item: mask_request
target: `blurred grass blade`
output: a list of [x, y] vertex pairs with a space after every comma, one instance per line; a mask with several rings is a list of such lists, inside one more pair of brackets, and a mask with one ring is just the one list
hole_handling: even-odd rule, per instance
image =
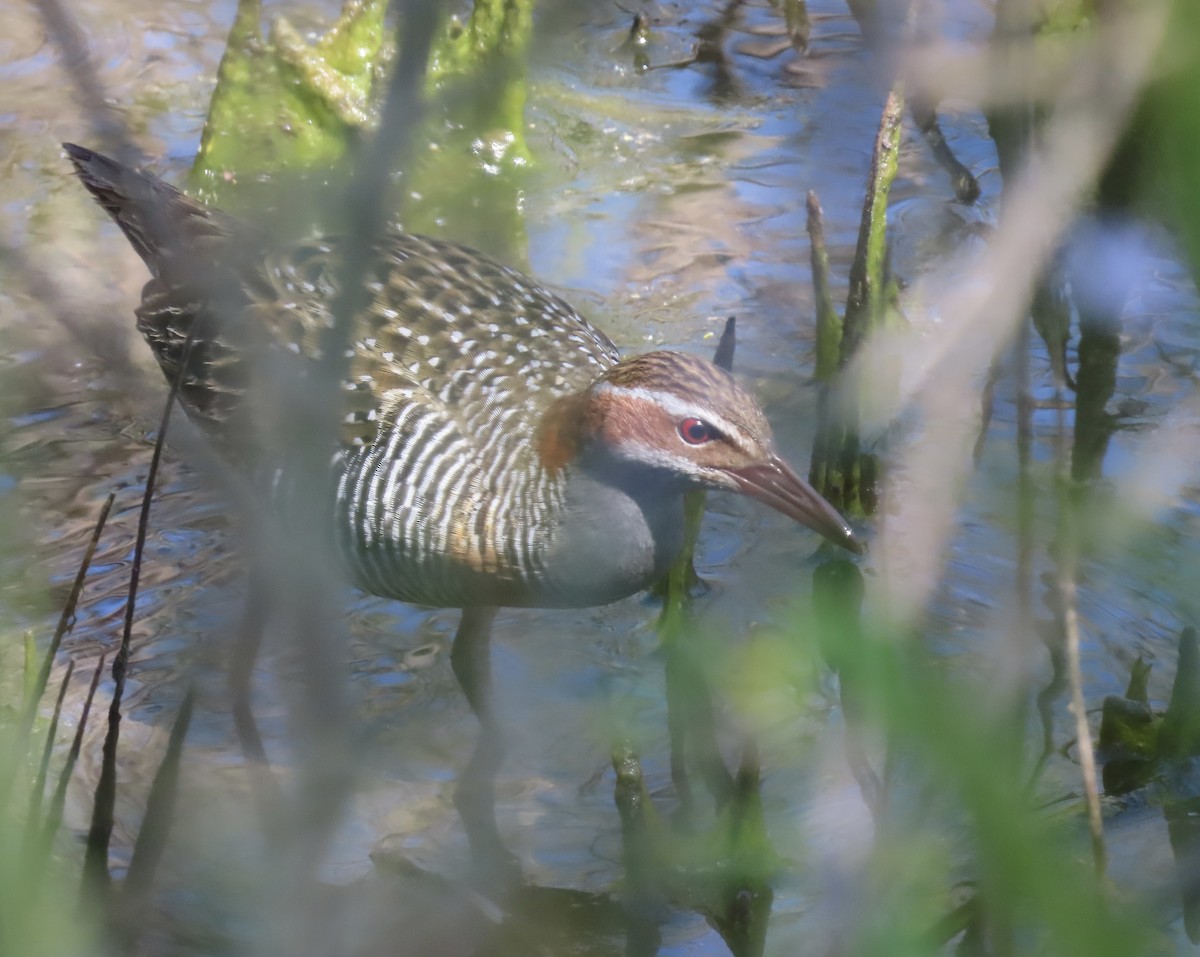
[[[74, 624], [75, 613], [85, 580], [114, 500], [114, 495], [110, 494], [104, 503], [50, 643], [41, 660], [36, 676], [26, 681], [25, 696], [14, 742], [14, 751], [11, 759], [0, 771], [0, 806], [6, 805], [16, 775], [25, 764], [29, 742], [39, 703], [49, 682], [49, 676], [62, 640]], [[31, 648], [27, 645], [25, 655], [27, 674], [30, 664], [35, 656]], [[62, 698], [61, 690], [55, 712], [55, 721]], [[54, 741], [52, 729], [48, 746]]]
[[[49, 859], [49, 849], [61, 823], [69, 781], [81, 750], [83, 738], [89, 717], [94, 696], [104, 669], [106, 657], [102, 654], [93, 673], [68, 755], [61, 771], [44, 821], [41, 827], [41, 842], [32, 847], [27, 868], [36, 886], [41, 870]], [[35, 823], [31, 821], [29, 826], [34, 827]]]
[[29, 829], [31, 832], [41, 814], [41, 805], [48, 775], [48, 769], [54, 746], [63, 703], [75, 668], [75, 663], [72, 659], [68, 664], [65, 674], [61, 682], [43, 749], [38, 771], [30, 798], [30, 803], [28, 815]]
[[60, 52], [64, 70], [70, 78], [81, 105], [80, 117], [91, 121], [93, 132], [97, 139], [112, 147], [111, 151], [124, 161], [130, 161], [137, 155], [123, 118], [125, 113], [118, 110], [90, 56], [84, 33], [61, 0], [37, 0], [36, 5], [47, 35]]
[[36, 637], [32, 630], [25, 630], [23, 637], [23, 665], [22, 698], [28, 711], [30, 702], [34, 697], [34, 693], [40, 668], [34, 664], [40, 665], [41, 659], [37, 651]]
[[47, 686], [54, 660], [63, 639], [74, 624], [77, 605], [92, 561], [115, 499], [115, 493], [110, 493], [104, 502], [61, 614], [50, 644], [41, 662], [41, 667], [25, 702], [19, 736], [24, 740], [32, 727], [38, 704]]
[[[702, 762], [702, 770], [713, 794], [723, 803], [732, 789], [732, 781], [716, 748], [714, 723], [708, 687], [701, 669], [691, 661], [692, 652], [681, 644], [683, 630], [687, 623], [691, 589], [700, 581], [694, 567], [694, 552], [703, 516], [706, 495], [703, 491], [691, 491], [685, 498], [685, 544], [681, 554], [663, 581], [663, 611], [658, 626], [666, 655], [665, 672], [668, 729], [672, 781], [685, 816], [691, 811], [693, 800], [686, 762], [690, 738]], [[736, 317], [728, 317], [713, 357], [714, 364], [732, 374], [736, 343]]]

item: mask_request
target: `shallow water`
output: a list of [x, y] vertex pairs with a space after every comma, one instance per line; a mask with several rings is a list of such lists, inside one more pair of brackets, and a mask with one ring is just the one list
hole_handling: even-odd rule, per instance
[[[617, 5], [594, 7], [540, 49], [527, 119], [539, 168], [523, 196], [530, 272], [560, 289], [628, 352], [663, 346], [710, 352], [726, 315], [739, 316], [737, 369], [767, 406], [784, 453], [802, 464], [811, 448], [813, 307], [803, 200], [806, 189], [820, 191], [839, 302], [843, 297], [884, 82], [845, 7], [831, 0], [810, 6], [814, 26], [806, 58], [773, 42], [778, 15], [769, 5], [744, 4], [724, 42], [729, 78], [704, 63], [638, 73], [621, 50], [629, 18]], [[131, 326], [144, 269], [70, 176], [57, 142], [89, 139], [90, 122], [75, 103], [29, 6], [0, 0], [11, 33], [0, 48], [0, 82], [10, 93], [0, 148], [0, 216], [29, 276], [45, 276], [79, 328], [65, 329], [34, 284], [9, 274], [0, 293], [4, 434], [0, 503], [7, 529], [3, 560], [5, 634], [49, 634], [104, 497], [118, 496], [65, 653], [83, 670], [117, 646], [140, 496], [165, 388]], [[639, 596], [602, 609], [503, 612], [493, 650], [499, 710], [514, 742], [498, 786], [500, 830], [538, 884], [609, 891], [620, 881], [620, 824], [613, 806], [609, 731], [619, 716], [636, 729], [652, 794], [668, 799], [670, 785], [655, 602]], [[250, 811], [220, 797], [245, 793], [224, 685], [225, 655], [242, 596], [238, 543], [216, 481], [189, 456], [186, 428], [179, 423], [162, 471], [144, 567], [127, 704], [122, 825], [134, 833], [148, 776], [186, 683], [197, 680], [202, 694], [190, 738], [188, 811], [196, 834], [243, 833]], [[476, 726], [454, 684], [446, 656], [458, 615], [348, 594], [347, 643], [362, 777], [329, 864], [329, 877], [346, 882], [370, 870], [370, 850], [397, 834], [409, 859], [440, 873], [462, 869], [466, 847], [450, 801], [455, 773], [472, 745]], [[73, 6], [111, 99], [164, 175], [180, 177], [193, 157], [234, 3], [120, 3], [93, 0]], [[1200, 567], [1200, 487], [1193, 475], [1170, 509], [1134, 535], [1119, 562], [1085, 563], [1079, 585], [1087, 701], [1122, 692], [1136, 656], [1155, 662], [1151, 698], [1167, 698], [1180, 627], [1198, 616], [1186, 570]], [[928, 645], [966, 679], [1000, 666], [1012, 618], [1017, 571], [1011, 495], [1018, 467], [1015, 386], [1002, 375], [980, 462], [971, 474], [939, 586], [924, 626]], [[1164, 237], [1147, 230], [1124, 247], [1134, 286], [1123, 314], [1122, 356], [1112, 409], [1121, 417], [1103, 468], [1107, 477], [1135, 468], [1149, 430], [1167, 420], [1195, 436], [1195, 376], [1200, 347], [1200, 301]], [[709, 586], [698, 605], [705, 627], [741, 648], [748, 634], [789, 621], [793, 599], [806, 599], [816, 537], [747, 502], [712, 497], [696, 564]], [[983, 116], [966, 105], [940, 117], [950, 145], [980, 179], [984, 195], [972, 209], [954, 203], [948, 179], [917, 135], [907, 132], [890, 220], [897, 270], [910, 283], [947, 254], [977, 245], [997, 216], [999, 179]], [[824, 728], [763, 727], [767, 827], [783, 849], [836, 857], [866, 816], [837, 753], [838, 721]], [[1072, 422], [1042, 345], [1030, 342], [1034, 472], [1049, 476]], [[288, 766], [287, 634], [273, 633], [256, 674], [255, 707], [271, 758]], [[821, 895], [818, 878], [781, 879], [767, 952], [790, 953]], [[720, 19], [716, 5], [658, 7], [650, 62], [685, 59], [700, 22]], [[701, 918], [680, 913], [665, 930], [664, 954], [724, 953]], [[985, 4], [947, 3], [946, 35], [982, 42], [990, 28]], [[83, 827], [99, 757], [99, 738], [88, 741], [71, 824]], [[1034, 560], [1033, 616], [1049, 616], [1038, 575], [1051, 567], [1042, 555]], [[1047, 776], [1073, 788], [1074, 762], [1054, 756]], [[1064, 697], [1054, 705], [1056, 743], [1071, 738]], [[228, 837], [227, 861], [257, 853]], [[1049, 521], [1055, 506], [1048, 490], [1034, 506]]]

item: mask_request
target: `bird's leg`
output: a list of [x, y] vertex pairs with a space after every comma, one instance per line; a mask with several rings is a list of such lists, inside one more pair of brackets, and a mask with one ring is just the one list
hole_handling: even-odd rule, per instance
[[250, 772], [252, 786], [268, 835], [274, 830], [280, 794], [277, 783], [272, 776], [260, 734], [252, 711], [251, 698], [253, 670], [259, 654], [272, 603], [272, 593], [266, 576], [252, 566], [248, 575], [246, 603], [234, 640], [231, 655], [229, 678], [232, 700], [232, 714], [237, 735]]
[[503, 760], [504, 748], [502, 733], [494, 711], [490, 661], [490, 632], [497, 610], [493, 607], [465, 607], [453, 644], [451, 658], [452, 669], [480, 725], [479, 737], [471, 757], [461, 773], [454, 799], [467, 836], [475, 863], [490, 877], [494, 876], [504, 881], [521, 878], [518, 862], [501, 841], [495, 821], [495, 779]]
[[231, 651], [229, 682], [232, 695], [232, 715], [244, 758], [253, 763], [266, 764], [265, 751], [254, 718], [250, 700], [253, 669], [260, 651], [268, 617], [268, 604], [260, 576], [252, 570], [249, 575], [245, 604]]

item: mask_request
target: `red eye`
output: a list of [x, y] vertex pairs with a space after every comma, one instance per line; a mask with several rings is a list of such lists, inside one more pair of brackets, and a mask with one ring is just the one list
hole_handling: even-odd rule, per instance
[[685, 442], [694, 445], [703, 444], [713, 439], [716, 433], [710, 425], [697, 418], [686, 418], [679, 425], [679, 433]]

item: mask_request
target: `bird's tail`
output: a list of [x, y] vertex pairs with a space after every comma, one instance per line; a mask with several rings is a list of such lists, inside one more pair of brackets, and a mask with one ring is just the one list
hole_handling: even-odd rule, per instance
[[156, 278], [165, 278], [163, 273], [170, 272], [177, 253], [187, 251], [192, 254], [216, 244], [222, 244], [229, 231], [228, 224], [207, 208], [151, 174], [131, 168], [92, 150], [65, 142], [63, 148], [72, 162], [81, 181], [97, 201], [113, 218]]

